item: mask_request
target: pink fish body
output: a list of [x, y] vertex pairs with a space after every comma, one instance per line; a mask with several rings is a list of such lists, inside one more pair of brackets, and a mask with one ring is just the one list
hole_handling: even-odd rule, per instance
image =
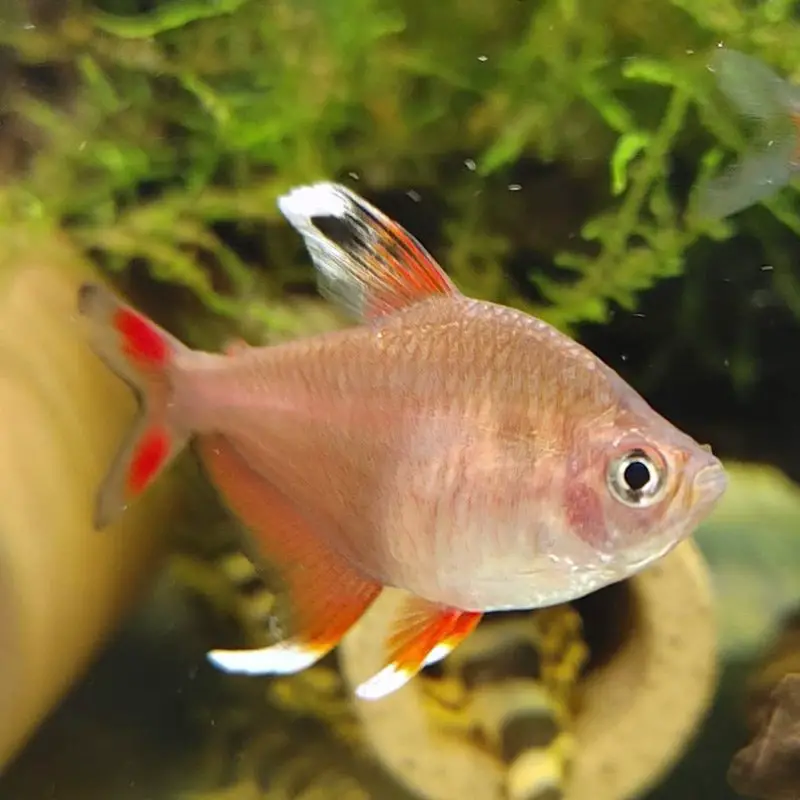
[[96, 285], [83, 287], [79, 307], [93, 324], [92, 343], [107, 363], [138, 390], [144, 401], [137, 428], [117, 458], [99, 492], [95, 524], [102, 528], [145, 488], [193, 436], [205, 467], [223, 498], [251, 533], [251, 551], [281, 568], [293, 604], [295, 630], [288, 639], [258, 651], [213, 651], [211, 661], [229, 671], [255, 673], [293, 672], [310, 665], [333, 648], [387, 585], [408, 591], [408, 604], [389, 637], [386, 668], [357, 689], [362, 697], [376, 698], [396, 689], [422, 668], [449, 653], [489, 611], [535, 608], [573, 600], [643, 569], [689, 535], [723, 493], [727, 480], [718, 459], [656, 413], [630, 386], [586, 349], [539, 320], [516, 310], [464, 297], [411, 235], [348, 190], [332, 183], [297, 188], [278, 201], [285, 215], [303, 236], [318, 272], [321, 292], [362, 321], [351, 328], [272, 347], [237, 347], [222, 356], [192, 351]]

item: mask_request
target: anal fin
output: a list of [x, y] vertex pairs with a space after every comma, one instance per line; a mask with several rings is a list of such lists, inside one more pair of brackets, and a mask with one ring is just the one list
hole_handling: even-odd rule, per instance
[[363, 699], [377, 699], [387, 695], [403, 686], [421, 670], [445, 657], [474, 630], [483, 615], [479, 612], [467, 612], [412, 596], [403, 605], [387, 640], [388, 664], [381, 671], [357, 687], [356, 694]]
[[250, 531], [259, 554], [278, 569], [289, 593], [292, 616], [292, 632], [289, 637], [269, 647], [251, 650], [216, 650], [209, 653], [209, 660], [224, 671], [251, 674], [291, 674], [310, 666], [334, 648], [345, 634], [379, 595], [382, 586], [361, 575], [330, 546], [299, 509], [275, 487], [252, 468], [224, 436], [210, 435], [198, 438], [198, 446], [205, 468], [230, 509]]

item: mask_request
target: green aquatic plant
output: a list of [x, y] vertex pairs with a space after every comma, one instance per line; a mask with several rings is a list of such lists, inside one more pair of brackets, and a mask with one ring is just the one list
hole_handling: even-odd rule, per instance
[[[692, 213], [692, 187], [719, 168], [725, 154], [743, 144], [739, 121], [718, 95], [706, 67], [708, 50], [721, 38], [794, 77], [800, 76], [800, 26], [791, 3], [736, 0], [611, 3], [581, 0], [496, 4], [475, 0], [431, 4], [410, 0], [178, 0], [154, 4], [130, 0], [109, 0], [65, 5], [53, 20], [0, 27], [0, 42], [21, 70], [57, 70], [69, 76], [69, 87], [57, 101], [17, 84], [6, 92], [6, 107], [43, 136], [22, 175], [7, 181], [0, 200], [2, 222], [46, 220], [61, 228], [110, 272], [127, 276], [140, 263], [154, 279], [187, 288], [209, 313], [237, 323], [252, 337], [291, 335], [304, 325], [293, 307], [287, 314], [285, 300], [311, 284], [311, 271], [296, 239], [278, 219], [275, 198], [296, 182], [335, 178], [397, 208], [397, 215], [425, 241], [467, 292], [528, 308], [564, 328], [607, 320], [614, 306], [633, 309], [641, 291], [683, 271], [690, 250], [705, 237], [721, 239], [737, 234], [737, 223], [706, 221]], [[765, 203], [780, 228], [800, 233], [800, 219], [789, 191]], [[768, 226], [757, 233], [779, 263], [783, 256], [780, 235]], [[798, 291], [783, 269], [779, 289], [796, 303]], [[687, 186], [676, 188], [675, 163], [688, 170]]]

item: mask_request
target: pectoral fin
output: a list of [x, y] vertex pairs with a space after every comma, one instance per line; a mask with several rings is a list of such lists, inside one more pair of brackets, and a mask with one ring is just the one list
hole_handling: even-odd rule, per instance
[[250, 531], [258, 553], [278, 568], [289, 592], [292, 614], [292, 634], [285, 640], [266, 648], [234, 651], [217, 650], [209, 653], [209, 659], [218, 667], [229, 672], [253, 674], [287, 674], [300, 671], [313, 664], [331, 650], [378, 596], [382, 586], [357, 573], [326, 541], [303, 514], [274, 486], [251, 468], [225, 437], [213, 435], [199, 438], [198, 445], [205, 468], [227, 504]]
[[414, 597], [409, 599], [402, 607], [387, 641], [388, 659], [387, 666], [356, 689], [356, 694], [363, 699], [378, 699], [400, 688], [422, 669], [444, 658], [475, 629], [483, 614], [477, 612], [467, 612]]

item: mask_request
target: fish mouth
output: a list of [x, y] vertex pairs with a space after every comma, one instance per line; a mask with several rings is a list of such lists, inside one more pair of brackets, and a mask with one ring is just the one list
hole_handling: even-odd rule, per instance
[[715, 460], [715, 462], [704, 467], [696, 474], [692, 487], [693, 500], [705, 506], [713, 505], [724, 493], [728, 484], [727, 475], [720, 461]]

